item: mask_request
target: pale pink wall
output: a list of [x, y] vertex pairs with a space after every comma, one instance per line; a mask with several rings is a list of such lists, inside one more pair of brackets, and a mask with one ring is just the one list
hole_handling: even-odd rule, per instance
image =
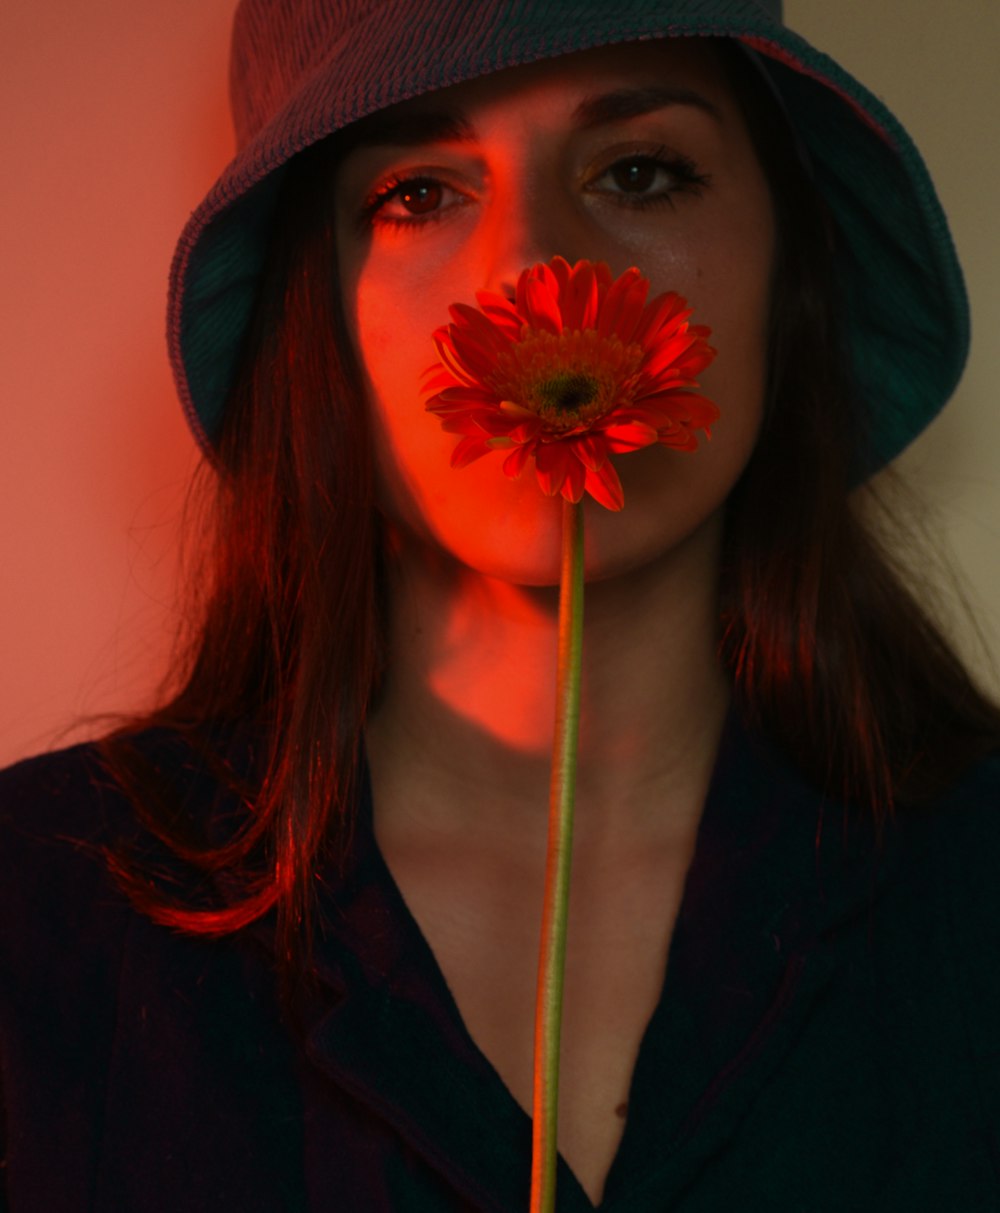
[[181, 419], [164, 353], [164, 291], [173, 245], [184, 220], [233, 150], [224, 88], [231, 0], [8, 0], [0, 8], [0, 121], [3, 171], [0, 200], [0, 763], [46, 745], [79, 715], [141, 702], [162, 672], [169, 621], [175, 526], [182, 484], [193, 463], [193, 447]]
[[[231, 150], [223, 77], [233, 0], [5, 0], [0, 7], [0, 566], [0, 764], [48, 745], [81, 714], [143, 703], [163, 672], [174, 580], [173, 556], [182, 486], [195, 460], [169, 378], [162, 339], [165, 284], [174, 239]], [[910, 124], [941, 184], [980, 317], [974, 362], [959, 399], [914, 458], [972, 581], [986, 631], [999, 635], [996, 550], [1000, 500], [1000, 446], [996, 384], [1000, 379], [996, 199], [1000, 194], [996, 150], [1000, 9], [994, 0], [949, 0], [949, 30], [940, 30], [941, 0], [787, 0], [792, 24], [842, 55]]]

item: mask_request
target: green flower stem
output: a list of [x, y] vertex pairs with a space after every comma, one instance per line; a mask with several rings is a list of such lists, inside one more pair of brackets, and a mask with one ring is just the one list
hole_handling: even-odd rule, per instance
[[583, 567], [583, 505], [563, 500], [562, 540], [555, 726], [550, 785], [549, 825], [536, 1006], [533, 1088], [533, 1152], [530, 1213], [552, 1213], [555, 1204], [560, 1036], [570, 879], [577, 748], [579, 727], [584, 588]]

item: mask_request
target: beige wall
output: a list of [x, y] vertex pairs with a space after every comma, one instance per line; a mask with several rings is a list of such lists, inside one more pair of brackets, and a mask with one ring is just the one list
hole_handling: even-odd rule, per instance
[[[51, 744], [78, 716], [145, 702], [163, 671], [173, 589], [173, 557], [182, 487], [195, 458], [173, 395], [162, 345], [164, 286], [174, 238], [231, 149], [224, 99], [224, 65], [232, 0], [8, 0], [0, 8], [0, 150], [4, 167], [0, 202], [0, 764]], [[934, 503], [944, 531], [969, 579], [984, 629], [1000, 652], [1000, 593], [996, 559], [1000, 513], [1000, 425], [995, 407], [1000, 366], [997, 215], [1000, 175], [997, 147], [1000, 8], [995, 0], [950, 0], [948, 31], [938, 29], [939, 0], [788, 0], [790, 23], [837, 55], [897, 111], [921, 144], [953, 220], [977, 319], [973, 361], [958, 398], [909, 460]]]
[[[973, 330], [971, 356], [963, 381], [947, 409], [897, 463], [929, 505], [925, 525], [940, 538], [943, 553], [959, 576], [974, 622], [957, 605], [951, 610], [952, 630], [973, 669], [995, 693], [1000, 693], [1000, 380], [1000, 100], [1000, 2], [994, 0], [858, 0], [784, 0], [787, 23], [836, 58], [890, 106], [916, 140], [932, 174], [952, 229], [971, 299]], [[957, 601], [945, 570], [928, 568], [926, 575], [944, 598], [943, 607]]]

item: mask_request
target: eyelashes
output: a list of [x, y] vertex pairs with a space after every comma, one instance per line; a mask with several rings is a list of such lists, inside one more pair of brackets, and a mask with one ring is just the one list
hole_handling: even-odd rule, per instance
[[361, 216], [362, 226], [412, 227], [425, 225], [439, 221], [453, 208], [466, 205], [472, 199], [469, 195], [450, 185], [432, 171], [421, 170], [392, 176], [381, 182], [368, 196], [363, 203]]
[[[701, 172], [693, 160], [662, 147], [616, 155], [608, 163], [585, 176], [581, 184], [582, 191], [630, 209], [641, 210], [662, 206], [675, 207], [677, 195], [699, 195], [711, 185], [711, 175]], [[420, 168], [394, 174], [384, 179], [368, 194], [361, 207], [360, 222], [361, 228], [416, 229], [439, 222], [474, 200], [474, 193], [451, 183], [440, 169]]]
[[[699, 172], [697, 165], [688, 157], [660, 148], [655, 151], [619, 156], [592, 177], [585, 187], [588, 192], [613, 196], [619, 204], [638, 209], [661, 205], [675, 208], [677, 194], [700, 195], [711, 183], [710, 175]], [[610, 181], [614, 188], [602, 184]]]

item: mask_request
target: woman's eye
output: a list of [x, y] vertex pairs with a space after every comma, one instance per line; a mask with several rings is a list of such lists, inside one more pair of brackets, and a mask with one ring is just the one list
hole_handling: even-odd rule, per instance
[[465, 196], [436, 178], [425, 176], [415, 176], [403, 179], [399, 178], [383, 183], [367, 200], [364, 207], [365, 218], [371, 223], [398, 226], [414, 225], [433, 221], [452, 208], [465, 204]]
[[397, 187], [396, 199], [400, 208], [411, 215], [422, 215], [434, 211], [441, 205], [443, 193], [441, 184], [435, 181], [419, 179], [413, 182]]
[[658, 165], [651, 160], [645, 159], [621, 162], [615, 165], [608, 171], [615, 184], [624, 192], [645, 193], [650, 190], [656, 181], [658, 173], [662, 171]]
[[679, 192], [698, 193], [711, 181], [707, 175], [698, 173], [695, 163], [684, 157], [663, 158], [658, 155], [634, 155], [617, 160], [593, 179], [588, 187], [590, 191], [612, 195], [628, 205], [639, 206], [659, 202], [673, 205], [673, 195]]

